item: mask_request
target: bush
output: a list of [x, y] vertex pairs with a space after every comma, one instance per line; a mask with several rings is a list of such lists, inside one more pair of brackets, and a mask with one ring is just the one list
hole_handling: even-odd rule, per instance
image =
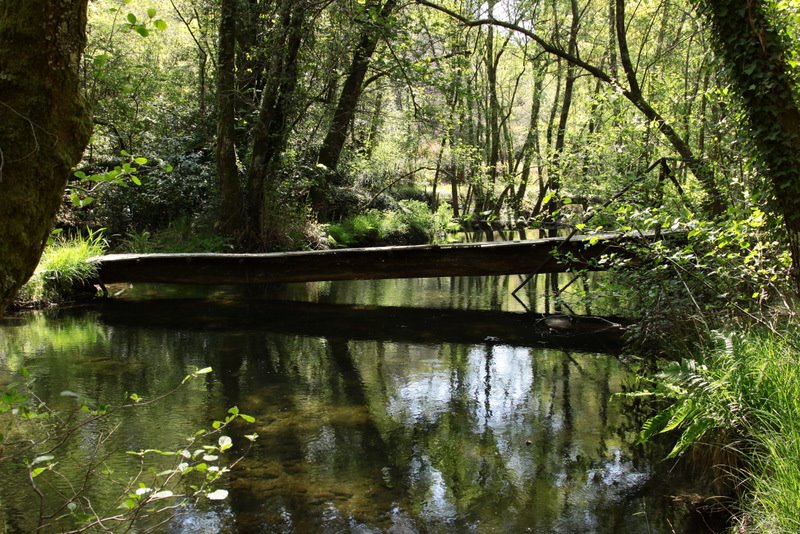
[[334, 246], [377, 246], [423, 244], [443, 239], [445, 233], [452, 228], [452, 214], [449, 207], [444, 204], [433, 214], [424, 202], [413, 200], [399, 201], [397, 210], [371, 210], [338, 223], [329, 224], [327, 228], [330, 243]]
[[122, 234], [129, 232], [153, 231], [165, 228], [172, 222], [181, 217], [190, 217], [213, 210], [217, 196], [216, 190], [214, 162], [204, 151], [199, 151], [175, 157], [171, 173], [161, 168], [142, 167], [137, 174], [142, 182], [141, 186], [130, 186], [110, 185], [102, 189], [93, 208], [93, 213], [96, 223], [108, 229], [109, 234]]

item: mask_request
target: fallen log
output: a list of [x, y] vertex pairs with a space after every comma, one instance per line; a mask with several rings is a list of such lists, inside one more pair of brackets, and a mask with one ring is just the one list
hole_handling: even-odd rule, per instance
[[524, 241], [364, 248], [260, 254], [117, 254], [95, 257], [87, 260], [96, 265], [100, 284], [125, 282], [204, 284], [208, 285], [276, 283], [343, 280], [472, 276], [564, 272], [583, 269], [604, 270], [609, 265], [596, 262], [600, 257], [611, 252], [630, 258], [625, 245], [655, 237], [651, 235], [614, 234], [588, 236], [558, 237]]

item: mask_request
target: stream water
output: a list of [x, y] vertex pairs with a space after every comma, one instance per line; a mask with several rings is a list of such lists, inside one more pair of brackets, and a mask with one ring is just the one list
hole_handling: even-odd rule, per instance
[[[254, 289], [175, 290], [143, 287], [132, 289], [101, 305], [77, 310], [22, 315], [0, 322], [0, 364], [13, 372], [28, 369], [38, 396], [55, 407], [69, 407], [75, 394], [117, 406], [134, 392], [146, 400], [171, 390], [192, 370], [211, 366], [214, 370], [150, 405], [121, 412], [73, 433], [58, 456], [60, 471], [77, 477], [91, 465], [97, 474], [83, 492], [101, 509], [114, 510], [119, 501], [119, 482], [137, 474], [138, 458], [123, 452], [145, 449], [179, 450], [193, 433], [236, 406], [257, 421], [226, 429], [235, 445], [228, 456], [235, 457], [246, 445], [245, 433], [260, 435], [244, 458], [218, 485], [230, 493], [223, 501], [202, 500], [155, 530], [161, 532], [367, 533], [556, 532], [639, 533], [697, 532], [691, 518], [672, 502], [672, 490], [662, 482], [664, 450], [637, 444], [638, 429], [650, 409], [638, 399], [618, 395], [636, 386], [636, 370], [612, 354], [564, 350], [492, 334], [476, 340], [457, 328], [444, 331], [432, 319], [406, 323], [404, 317], [435, 317], [435, 309], [520, 311], [521, 305], [509, 296], [518, 277], [480, 278], [303, 284]], [[0, 484], [0, 528], [10, 532], [32, 532], [40, 504], [31, 487]], [[72, 491], [65, 481], [48, 472], [36, 480], [49, 492], [46, 507], [57, 507]], [[377, 305], [398, 307], [377, 322], [368, 318]], [[330, 306], [310, 317], [297, 301]], [[101, 450], [117, 452], [97, 459], [97, 433], [106, 439]], [[47, 532], [60, 532], [71, 524], [67, 521], [46, 527]], [[481, 319], [470, 316], [463, 329], [471, 329]], [[4, 466], [4, 479], [22, 468]], [[527, 296], [537, 303], [536, 286], [530, 287]]]

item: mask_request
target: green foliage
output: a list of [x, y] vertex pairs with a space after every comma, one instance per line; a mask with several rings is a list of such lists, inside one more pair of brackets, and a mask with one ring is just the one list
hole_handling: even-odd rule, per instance
[[612, 262], [618, 269], [606, 291], [618, 295], [628, 307], [627, 314], [642, 318], [631, 331], [632, 341], [637, 345], [655, 346], [677, 359], [692, 351], [694, 343], [705, 336], [708, 329], [722, 328], [727, 321], [758, 322], [771, 315], [789, 312], [790, 306], [786, 296], [791, 294], [789, 278], [791, 260], [779, 220], [756, 207], [740, 210], [730, 209], [723, 218], [713, 221], [697, 220], [689, 210], [677, 217], [665, 211], [652, 209], [636, 210], [628, 205], [615, 210], [613, 217], [606, 217], [606, 222], [622, 230], [636, 233], [656, 230], [686, 232], [687, 242], [677, 244], [673, 241], [646, 243], [635, 249], [637, 268], [628, 270], [631, 261], [612, 254], [602, 262]]
[[162, 253], [205, 252], [214, 253], [229, 252], [231, 247], [222, 236], [218, 235], [211, 224], [201, 218], [191, 218], [187, 216], [179, 216], [164, 229], [153, 231], [146, 230], [126, 232], [114, 245], [114, 251], [133, 253]]
[[[717, 440], [722, 436], [733, 436], [741, 433], [745, 423], [745, 415], [742, 411], [743, 401], [741, 395], [747, 392], [747, 386], [752, 385], [753, 377], [738, 358], [732, 358], [732, 341], [722, 340], [723, 346], [713, 353], [714, 360], [711, 366], [701, 361], [686, 359], [665, 364], [653, 380], [653, 388], [650, 394], [657, 398], [668, 400], [671, 404], [644, 424], [639, 438], [644, 442], [657, 434], [675, 431], [680, 435], [667, 458], [679, 456], [695, 445], [702, 442], [712, 432]], [[718, 446], [727, 444], [714, 443]]]
[[446, 236], [446, 232], [453, 229], [452, 213], [449, 207], [443, 204], [435, 212], [431, 212], [427, 204], [418, 200], [400, 200], [396, 211], [392, 210], [370, 210], [338, 223], [333, 223], [326, 226], [331, 246], [365, 246], [421, 244], [443, 240]]
[[[185, 508], [194, 507], [203, 499], [217, 501], [227, 499], [228, 491], [219, 487], [233, 466], [240, 461], [258, 437], [256, 433], [244, 435], [244, 452], [230, 458], [235, 443], [227, 432], [235, 422], [254, 423], [255, 418], [240, 411], [238, 407], [231, 407], [222, 420], [212, 420], [208, 428], [199, 429], [173, 450], [151, 449], [123, 451], [106, 450], [109, 437], [102, 422], [111, 420], [110, 428], [119, 428], [123, 411], [144, 409], [175, 393], [189, 382], [213, 371], [208, 367], [190, 372], [177, 387], [157, 397], [144, 398], [134, 393], [129, 394], [130, 402], [117, 405], [100, 404], [71, 391], [63, 391], [60, 396], [75, 400], [73, 409], [55, 409], [42, 402], [34, 392], [33, 382], [23, 368], [19, 380], [6, 385], [0, 396], [0, 462], [16, 462], [25, 465], [24, 479], [5, 481], [29, 486], [40, 500], [38, 523], [40, 529], [46, 526], [63, 531], [71, 527], [84, 531], [102, 528], [109, 522], [135, 530], [157, 528]], [[76, 474], [62, 469], [58, 465], [67, 461], [65, 449], [68, 438], [79, 431], [86, 434], [80, 439], [92, 444], [94, 456], [82, 472]], [[137, 463], [136, 475], [128, 480], [114, 480], [108, 467], [100, 468], [111, 455], [126, 455]], [[101, 478], [113, 481], [119, 494], [111, 503], [93, 501], [88, 491], [94, 481]], [[59, 490], [59, 484], [68, 483], [73, 490], [68, 495]], [[54, 515], [48, 505], [58, 512]]]
[[137, 176], [142, 186], [134, 188], [125, 187], [125, 184], [113, 183], [99, 190], [96, 197], [97, 201], [91, 212], [95, 222], [107, 228], [110, 235], [148, 231], [152, 234], [167, 227], [173, 222], [183, 218], [194, 218], [199, 215], [209, 214], [215, 207], [216, 187], [214, 181], [214, 163], [202, 152], [194, 152], [170, 158], [174, 165], [150, 165], [137, 171]]
[[106, 242], [102, 231], [86, 230], [85, 234], [79, 233], [73, 238], [58, 237], [48, 244], [32, 277], [20, 291], [17, 300], [27, 305], [38, 305], [61, 302], [75, 296], [77, 291], [86, 290], [87, 286], [93, 291], [91, 284], [96, 274], [96, 268], [85, 260], [91, 257], [103, 254], [106, 248]]
[[715, 334], [715, 344], [705, 349], [697, 359], [668, 363], [652, 381], [648, 394], [671, 402], [669, 406], [647, 421], [641, 432], [642, 440], [651, 439], [658, 433], [678, 433], [678, 438], [669, 456], [674, 457], [685, 453], [699, 444], [723, 447], [730, 452], [738, 449], [743, 468], [727, 473], [748, 489], [740, 506], [746, 518], [741, 523], [747, 532], [793, 532], [800, 523], [800, 508], [796, 505], [800, 487], [800, 465], [797, 461], [800, 445], [800, 362], [798, 326], [792, 322], [777, 328], [753, 328], [744, 333]]
[[[67, 190], [72, 205], [77, 208], [83, 208], [91, 205], [98, 190], [105, 186], [116, 186], [122, 188], [128, 188], [128, 182], [140, 187], [143, 181], [136, 175], [141, 171], [143, 166], [148, 164], [148, 159], [143, 157], [134, 157], [123, 149], [120, 153], [123, 159], [121, 163], [99, 173], [89, 174], [82, 170], [75, 171], [73, 175], [77, 180], [73, 181]], [[163, 166], [166, 173], [172, 172], [172, 167], [169, 163]]]

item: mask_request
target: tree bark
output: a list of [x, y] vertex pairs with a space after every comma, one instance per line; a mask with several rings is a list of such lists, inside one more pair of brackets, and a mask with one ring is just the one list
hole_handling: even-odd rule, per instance
[[295, 94], [299, 73], [298, 66], [300, 49], [303, 42], [308, 3], [304, 0], [282, 0], [280, 12], [280, 37], [273, 46], [269, 77], [260, 102], [258, 119], [253, 129], [251, 154], [248, 170], [245, 243], [252, 247], [262, 249], [270, 246], [271, 232], [269, 227], [270, 209], [277, 200], [276, 174], [281, 154], [285, 147], [290, 128], [288, 119], [295, 106]]
[[[367, 22], [361, 34], [359, 42], [354, 52], [348, 75], [344, 83], [332, 121], [319, 153], [318, 162], [331, 171], [335, 171], [339, 161], [355, 111], [363, 89], [363, 84], [372, 56], [376, 50], [380, 35], [380, 25], [384, 23], [397, 6], [397, 0], [387, 0], [381, 8], [375, 20]], [[325, 190], [328, 184], [326, 179], [330, 174], [320, 176], [321, 182], [312, 187], [310, 194], [313, 208], [321, 220], [326, 220]], [[377, 5], [373, 2], [368, 2], [366, 7], [368, 14], [370, 9], [376, 9]]]
[[242, 193], [239, 181], [235, 147], [235, 115], [236, 99], [235, 80], [236, 10], [237, 0], [222, 0], [219, 38], [217, 92], [217, 124], [216, 157], [217, 176], [220, 194], [220, 208], [219, 221], [221, 230], [231, 237], [238, 232], [241, 224], [242, 206]]
[[759, 0], [704, 0], [699, 3], [715, 37], [718, 50], [724, 58], [736, 93], [743, 103], [751, 127], [750, 134], [755, 142], [765, 174], [770, 180], [778, 211], [782, 213], [793, 261], [795, 282], [800, 290], [800, 110], [794, 96], [796, 89], [788, 71], [785, 57], [786, 47], [777, 33], [777, 29], [771, 26], [766, 18], [764, 1]]
[[368, 69], [371, 58], [376, 49], [380, 34], [379, 24], [383, 23], [397, 6], [397, 0], [387, 0], [380, 10], [377, 20], [366, 24], [354, 53], [350, 69], [344, 84], [333, 119], [319, 154], [318, 162], [332, 170], [336, 168], [346, 139], [349, 125], [352, 120], [362, 90], [362, 86]]
[[[562, 158], [565, 148], [566, 134], [573, 97], [574, 84], [577, 78], [576, 66], [568, 61], [564, 86], [563, 99], [560, 110], [559, 120], [552, 160], [551, 171], [549, 175], [549, 188], [552, 192], [552, 196], [546, 207], [547, 212], [551, 219], [555, 219], [556, 213], [561, 206], [561, 200], [559, 196], [563, 166]], [[578, 56], [578, 31], [581, 17], [576, 0], [571, 0], [571, 19], [568, 44], [568, 53], [573, 56]]]
[[40, 0], [34, 1], [0, 0], [0, 314], [11, 301], [19, 287], [31, 276], [39, 260], [64, 192], [70, 170], [80, 159], [90, 134], [91, 122], [80, 91], [79, 69], [86, 39], [85, 35], [87, 0]]

